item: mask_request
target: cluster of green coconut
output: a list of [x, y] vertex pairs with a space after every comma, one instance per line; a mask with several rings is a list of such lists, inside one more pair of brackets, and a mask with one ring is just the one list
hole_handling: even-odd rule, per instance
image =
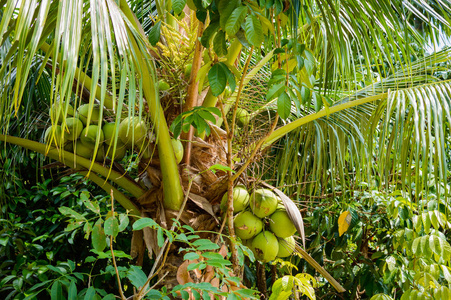
[[[267, 189], [257, 189], [250, 195], [244, 186], [236, 186], [233, 191], [233, 204], [234, 212], [237, 213], [234, 217], [234, 226], [236, 235], [243, 240], [243, 244], [249, 247], [253, 252], [256, 258], [264, 263], [273, 260], [277, 257], [283, 258], [290, 256], [294, 252], [295, 244], [294, 236], [296, 229], [279, 198], [271, 191]], [[224, 212], [227, 208], [226, 206], [228, 195], [227, 193], [222, 197], [221, 208]]]
[[[117, 161], [122, 160], [128, 150], [135, 150], [140, 152], [147, 143], [146, 139], [149, 133], [148, 127], [144, 121], [135, 116], [124, 118], [120, 123], [118, 129], [114, 122], [106, 122], [100, 118], [101, 113], [101, 109], [99, 105], [94, 105], [91, 110], [89, 104], [83, 104], [75, 111], [71, 105], [68, 105], [67, 116], [63, 125], [63, 111], [65, 104], [60, 107], [60, 103], [55, 103], [51, 108], [49, 113], [52, 120], [58, 123], [47, 128], [44, 137], [44, 141], [52, 146], [63, 147], [65, 151], [73, 152], [77, 155], [89, 159], [94, 158], [95, 145], [98, 138], [99, 143], [95, 157], [96, 161], [103, 161], [107, 156]], [[179, 163], [183, 156], [183, 147], [180, 141], [174, 139], [172, 144], [175, 150], [177, 162]], [[116, 134], [118, 135], [116, 149], [113, 151], [113, 144]], [[87, 126], [88, 116], [90, 113], [90, 122]]]

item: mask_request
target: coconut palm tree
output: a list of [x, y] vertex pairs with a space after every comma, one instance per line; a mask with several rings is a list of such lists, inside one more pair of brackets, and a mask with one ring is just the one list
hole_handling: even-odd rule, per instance
[[[345, 176], [367, 181], [377, 175], [386, 184], [398, 173], [404, 189], [408, 190], [414, 177], [418, 194], [428, 179], [413, 175], [432, 171], [445, 182], [448, 169], [444, 154], [451, 117], [449, 107], [451, 84], [434, 76], [441, 62], [449, 61], [450, 49], [426, 56], [423, 49], [429, 38], [450, 33], [450, 3], [446, 1], [417, 2], [399, 1], [225, 1], [165, 1], [9, 0], [1, 1], [0, 46], [1, 69], [0, 139], [43, 154], [81, 172], [108, 192], [134, 216], [173, 217], [182, 210], [181, 220], [191, 223], [188, 207], [195, 202], [206, 211], [212, 229], [217, 230], [213, 208], [228, 190], [228, 219], [233, 218], [232, 189], [238, 182], [251, 189], [262, 184], [261, 179], [276, 179], [300, 190], [299, 181], [314, 181], [304, 191], [313, 195], [328, 185], [346, 184]], [[83, 127], [109, 122], [113, 124], [113, 136], [106, 147], [101, 136], [102, 126], [92, 126], [92, 151], [82, 156], [81, 145], [65, 135], [71, 130], [69, 120], [77, 111], [85, 118]], [[180, 137], [185, 153], [182, 163], [178, 164], [171, 139]], [[283, 199], [302, 236], [301, 214], [281, 194]], [[133, 162], [139, 163], [140, 182], [130, 176], [122, 166]], [[131, 158], [127, 163], [112, 159], [125, 142]], [[233, 223], [228, 222], [233, 263], [238, 274]], [[320, 266], [316, 265], [338, 290], [342, 289]], [[275, 153], [277, 168], [263, 158]], [[86, 104], [84, 114], [77, 108]], [[44, 139], [42, 128], [49, 128]]]

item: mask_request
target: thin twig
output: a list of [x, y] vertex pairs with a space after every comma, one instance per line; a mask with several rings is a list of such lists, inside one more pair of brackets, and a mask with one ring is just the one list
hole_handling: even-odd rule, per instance
[[[121, 299], [126, 300], [126, 298], [123, 293], [121, 282], [118, 269], [116, 262], [114, 253], [113, 248], [113, 235], [110, 235], [110, 248], [112, 256], [113, 265], [115, 270], [118, 284], [119, 291], [121, 298]], [[110, 194], [111, 196], [111, 208], [112, 216], [114, 219], [114, 202], [113, 191], [112, 189]]]

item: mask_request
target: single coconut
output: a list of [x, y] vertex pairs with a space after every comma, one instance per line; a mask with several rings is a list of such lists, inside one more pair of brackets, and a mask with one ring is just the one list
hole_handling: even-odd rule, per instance
[[93, 153], [93, 149], [91, 147], [87, 146], [85, 146], [79, 139], [75, 144], [74, 149], [75, 147], [75, 154], [82, 157], [89, 159], [91, 158]]
[[[86, 127], [85, 127], [81, 133], [80, 137], [80, 141], [86, 146], [92, 148], [90, 149], [94, 149], [99, 128], [99, 126], [95, 125], [90, 125]], [[100, 128], [100, 137], [99, 135], [100, 144], [102, 144], [104, 140], [104, 135], [102, 130]]]
[[130, 147], [141, 145], [140, 142], [144, 141], [145, 136], [146, 137], [148, 130], [147, 126], [144, 120], [139, 121], [139, 117], [135, 116], [136, 117], [127, 117], [120, 123], [119, 128], [119, 137], [123, 143]]
[[253, 192], [250, 198], [250, 202], [251, 208], [255, 215], [260, 218], [263, 218], [272, 214], [276, 210], [277, 206], [277, 198], [275, 194], [271, 191], [267, 189], [258, 189]]
[[[244, 210], [249, 204], [249, 195], [245, 187], [241, 186], [238, 186], [233, 189], [233, 208], [235, 213], [237, 213]], [[226, 211], [227, 209], [227, 204], [228, 194], [227, 192], [223, 195], [220, 207], [222, 211]]]
[[75, 141], [69, 141], [65, 144], [64, 149], [65, 151], [72, 152], [73, 154], [74, 150]]
[[52, 125], [46, 129], [44, 136], [44, 140], [46, 144], [51, 144], [52, 146], [56, 146], [58, 147], [65, 144], [65, 140], [62, 129], [60, 125]]
[[275, 212], [270, 216], [270, 222], [269, 220], [271, 230], [277, 237], [284, 238], [288, 237], [292, 235], [296, 232], [296, 228], [290, 219], [286, 211], [282, 210], [279, 210]]
[[[113, 143], [116, 133], [116, 128], [115, 123], [106, 123], [102, 128], [102, 130], [104, 134], [105, 141], [104, 141], [107, 145], [111, 145]], [[124, 145], [121, 139], [117, 139], [117, 145], [123, 146]]]
[[186, 79], [189, 79], [191, 74], [192, 66], [192, 64], [187, 64], [185, 67], [184, 71], [184, 75]]
[[[85, 126], [87, 125], [87, 121], [90, 110], [89, 104], [83, 104], [77, 109], [79, 119], [82, 121]], [[91, 116], [90, 123], [91, 124], [97, 125], [99, 123], [100, 115], [100, 107], [98, 104], [94, 104], [92, 110]]]
[[286, 238], [279, 238], [278, 240], [279, 246], [279, 250], [277, 254], [277, 257], [284, 258], [292, 255], [295, 249], [296, 242], [293, 236], [290, 236]]
[[238, 108], [236, 114], [237, 122], [239, 126], [244, 127], [248, 125], [250, 119], [250, 115], [249, 114], [246, 110], [242, 108]]
[[61, 123], [64, 115], [71, 117], [74, 116], [74, 110], [72, 106], [73, 105], [68, 104], [67, 113], [68, 114], [65, 113], [66, 109], [66, 103], [57, 101], [53, 104], [49, 112], [51, 120], [57, 121], [57, 122]]
[[277, 237], [272, 233], [268, 231], [263, 231], [256, 236], [252, 241], [252, 249], [256, 257], [259, 261], [266, 262], [270, 261], [275, 259], [278, 253], [279, 249], [279, 243]]
[[70, 140], [73, 141], [77, 139], [80, 135], [83, 129], [83, 123], [77, 118], [72, 117], [66, 119], [66, 125], [64, 129], [64, 135], [66, 140]]
[[171, 139], [172, 144], [174, 151], [177, 163], [178, 164], [182, 161], [184, 154], [184, 150], [183, 145], [179, 139]]
[[105, 148], [103, 144], [100, 144], [97, 150], [96, 156], [95, 157], [95, 161], [99, 162], [103, 162], [105, 159], [106, 155]]
[[127, 149], [125, 145], [121, 145], [120, 147], [118, 144], [114, 153], [114, 158], [113, 155], [113, 147], [105, 146], [105, 151], [107, 156], [115, 160], [115, 161], [119, 161], [123, 159], [126, 153], [126, 151]]
[[240, 213], [235, 217], [234, 222], [235, 231], [236, 235], [242, 239], [249, 239], [255, 236], [260, 233], [263, 228], [263, 221], [254, 215], [249, 211], [245, 211]]
[[160, 91], [165, 91], [169, 89], [170, 88], [169, 84], [164, 80], [162, 79], [158, 81], [158, 86]]

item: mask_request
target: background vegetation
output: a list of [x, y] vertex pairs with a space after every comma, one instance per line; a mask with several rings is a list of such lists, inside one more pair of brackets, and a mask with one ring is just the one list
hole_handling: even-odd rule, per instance
[[[214, 1], [79, 1], [7, 1], [1, 1], [0, 46], [0, 174], [0, 298], [8, 299], [167, 299], [178, 297], [185, 299], [300, 299], [450, 299], [451, 268], [449, 180], [451, 105], [451, 47], [425, 52], [440, 37], [450, 38], [450, 3], [446, 1]], [[260, 187], [275, 188], [288, 196], [283, 203], [297, 227], [299, 238], [294, 255], [267, 263], [257, 262], [252, 251], [235, 234], [233, 223], [233, 200], [229, 195], [226, 209], [220, 210], [219, 203], [226, 190], [230, 196], [237, 183], [251, 191]], [[89, 106], [86, 124], [95, 123], [94, 107], [100, 107], [99, 123], [114, 122], [116, 135], [110, 148], [104, 145], [98, 129], [93, 146], [87, 158], [61, 142], [65, 133], [55, 130], [57, 123], [66, 128], [71, 105], [77, 110], [83, 103]], [[126, 155], [119, 159], [111, 159], [122, 142], [119, 125], [126, 117], [137, 117]], [[177, 162], [171, 138], [183, 141], [184, 155], [182, 162]], [[147, 124], [143, 139], [138, 142], [136, 124]]]

